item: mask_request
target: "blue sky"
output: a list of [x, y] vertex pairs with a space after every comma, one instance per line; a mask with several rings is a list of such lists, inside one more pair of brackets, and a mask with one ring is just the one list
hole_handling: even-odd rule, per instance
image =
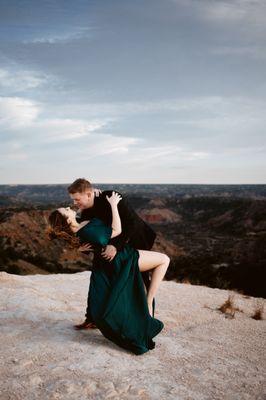
[[1, 184], [36, 183], [68, 183], [79, 177], [85, 177], [95, 183], [266, 183], [266, 2], [257, 0], [93, 0], [58, 1], [0, 0], [0, 133], [1, 137], [0, 162], [0, 180]]

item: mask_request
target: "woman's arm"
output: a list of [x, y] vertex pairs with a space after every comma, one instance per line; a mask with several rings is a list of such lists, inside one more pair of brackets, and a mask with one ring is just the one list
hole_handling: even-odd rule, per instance
[[106, 196], [107, 199], [111, 206], [112, 214], [112, 231], [111, 238], [113, 238], [121, 234], [122, 230], [121, 221], [118, 209], [118, 206], [117, 206], [119, 202], [122, 198], [118, 193], [116, 193], [113, 191], [111, 196], [110, 197]]

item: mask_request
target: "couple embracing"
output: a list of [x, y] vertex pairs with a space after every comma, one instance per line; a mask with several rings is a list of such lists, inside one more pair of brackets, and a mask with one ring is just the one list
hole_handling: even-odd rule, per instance
[[[155, 347], [153, 339], [164, 327], [163, 322], [154, 318], [155, 302], [155, 295], [168, 267], [170, 260], [168, 256], [159, 252], [151, 251], [156, 235], [154, 231], [144, 222], [132, 208], [124, 196], [116, 191], [101, 191], [93, 188], [90, 182], [80, 177], [67, 188], [75, 206], [79, 208], [78, 212], [68, 207], [58, 208], [49, 215], [50, 238], [61, 237], [84, 252], [93, 251], [94, 255], [87, 302], [86, 319], [82, 324], [74, 326], [78, 329], [98, 328], [104, 336], [119, 346], [139, 355], [147, 352]], [[152, 275], [150, 280], [150, 270]]]

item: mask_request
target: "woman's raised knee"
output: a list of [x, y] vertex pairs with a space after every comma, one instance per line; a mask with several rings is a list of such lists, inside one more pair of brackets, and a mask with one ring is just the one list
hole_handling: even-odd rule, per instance
[[165, 253], [164, 256], [164, 262], [167, 266], [168, 268], [170, 261], [169, 255], [168, 257]]

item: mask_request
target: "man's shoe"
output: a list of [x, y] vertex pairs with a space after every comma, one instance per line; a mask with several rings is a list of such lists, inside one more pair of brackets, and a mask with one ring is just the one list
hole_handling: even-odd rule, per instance
[[93, 322], [85, 320], [83, 323], [76, 325], [74, 325], [74, 328], [77, 330], [90, 329], [94, 329], [98, 327], [93, 323]]

